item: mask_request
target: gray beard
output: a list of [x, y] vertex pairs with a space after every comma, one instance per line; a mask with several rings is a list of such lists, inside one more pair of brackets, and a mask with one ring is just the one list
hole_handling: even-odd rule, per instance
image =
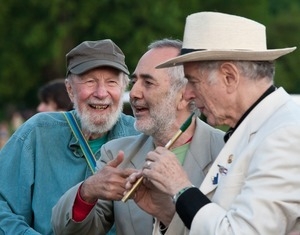
[[174, 102], [174, 97], [170, 96], [169, 95], [166, 99], [164, 106], [160, 105], [160, 104], [156, 106], [160, 108], [156, 108], [154, 104], [153, 107], [150, 112], [150, 114], [148, 120], [144, 121], [140, 121], [136, 120], [134, 125], [137, 130], [147, 135], [153, 135], [156, 137], [162, 136], [160, 137], [164, 138], [163, 136], [169, 131], [176, 120], [176, 110]]
[[108, 116], [102, 116], [101, 119], [101, 124], [95, 124], [94, 118], [89, 115], [88, 112], [83, 111], [79, 111], [77, 103], [74, 103], [74, 109], [76, 110], [76, 114], [81, 121], [81, 124], [82, 130], [88, 133], [93, 134], [101, 134], [107, 132], [112, 129], [118, 120], [123, 110], [123, 103], [121, 102], [120, 101], [117, 110], [113, 113], [112, 113]]

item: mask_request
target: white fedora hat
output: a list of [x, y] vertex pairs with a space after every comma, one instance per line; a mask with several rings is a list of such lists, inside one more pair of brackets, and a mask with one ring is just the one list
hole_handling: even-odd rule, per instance
[[187, 62], [196, 61], [221, 60], [233, 60], [256, 61], [271, 61], [276, 59], [295, 50], [296, 47], [277, 49], [267, 49], [267, 44], [265, 26], [257, 22], [243, 17], [221, 13], [213, 12], [202, 12], [189, 15], [186, 19], [186, 23], [184, 33], [182, 50], [180, 55], [157, 66], [159, 68], [174, 66]]

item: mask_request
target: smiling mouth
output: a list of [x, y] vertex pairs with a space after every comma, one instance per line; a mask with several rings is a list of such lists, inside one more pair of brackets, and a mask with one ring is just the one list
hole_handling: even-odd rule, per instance
[[108, 108], [110, 106], [108, 105], [90, 105], [90, 107], [92, 107], [94, 109], [100, 110], [104, 110]]

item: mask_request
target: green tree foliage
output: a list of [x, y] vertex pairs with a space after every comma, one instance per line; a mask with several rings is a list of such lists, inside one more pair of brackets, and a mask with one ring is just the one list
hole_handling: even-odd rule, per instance
[[[26, 0], [22, 1], [14, 0], [2, 1], [0, 11], [0, 108], [4, 113], [11, 104], [19, 109], [26, 108], [34, 108], [37, 104], [37, 90], [39, 86], [52, 79], [65, 76], [65, 54], [72, 48], [84, 40], [94, 40], [110, 38], [120, 46], [126, 55], [126, 61], [132, 73], [138, 60], [151, 41], [165, 37], [182, 39], [184, 25], [186, 16], [199, 11], [217, 11], [249, 17], [266, 25], [269, 42], [269, 48], [276, 48], [292, 46], [299, 46], [300, 30], [300, 4], [298, 0], [229, 0], [225, 1], [217, 0], [191, 0], [187, 1], [177, 0], [170, 1], [158, 0], [87, 0], [68, 1], [64, 0], [41, 1], [37, 0]], [[300, 93], [300, 80], [296, 70], [300, 61], [298, 51], [293, 54], [277, 62], [277, 83], [285, 87], [289, 92]]]

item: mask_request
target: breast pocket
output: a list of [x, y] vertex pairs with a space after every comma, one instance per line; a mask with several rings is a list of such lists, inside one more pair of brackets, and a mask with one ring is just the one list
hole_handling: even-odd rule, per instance
[[228, 205], [230, 205], [237, 195], [240, 193], [243, 186], [245, 177], [243, 173], [239, 171], [239, 173], [232, 174], [228, 173], [227, 175], [222, 175], [219, 181], [218, 187], [217, 187], [214, 195], [212, 199], [213, 202], [215, 202], [221, 206], [225, 209], [227, 209]]

